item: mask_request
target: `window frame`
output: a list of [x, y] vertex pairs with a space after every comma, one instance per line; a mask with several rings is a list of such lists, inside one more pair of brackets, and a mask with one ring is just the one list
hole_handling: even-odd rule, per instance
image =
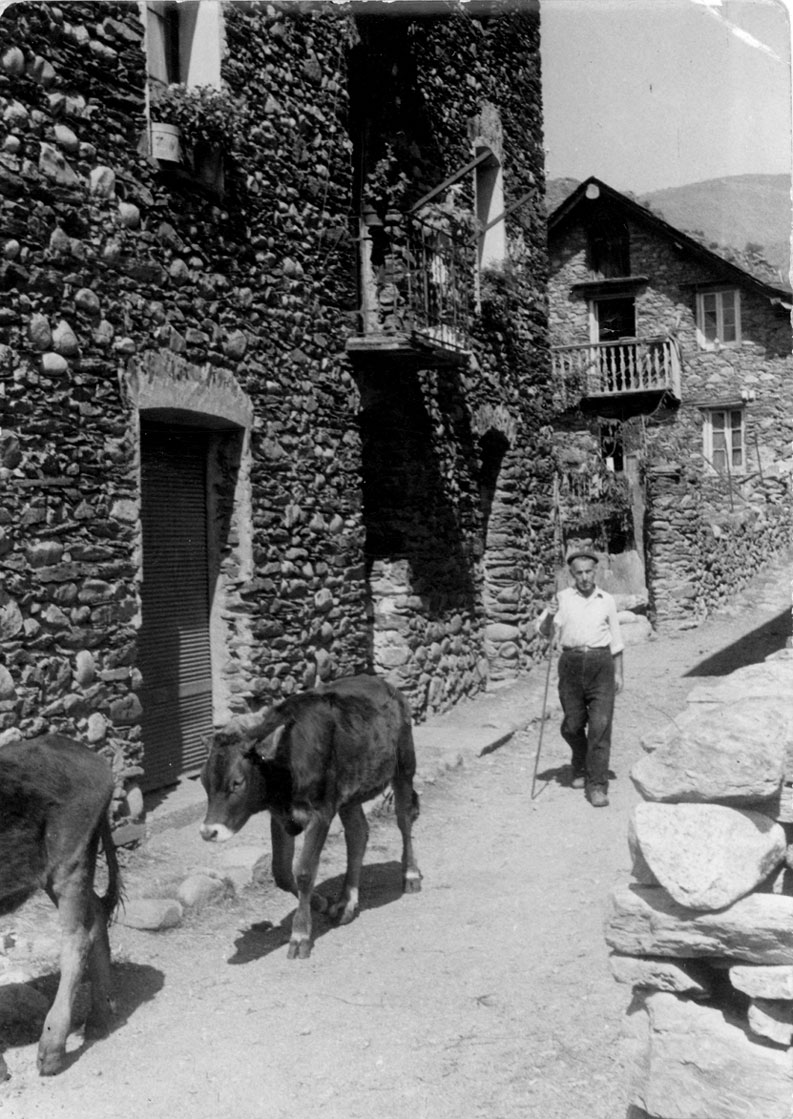
[[476, 241], [476, 261], [477, 277], [485, 268], [502, 268], [507, 259], [507, 242], [506, 233], [503, 170], [501, 161], [491, 145], [480, 140], [475, 146], [475, 157], [480, 160], [474, 169], [474, 211], [479, 230]]
[[149, 96], [160, 87], [166, 87], [170, 84], [181, 84], [189, 87], [210, 86], [220, 89], [225, 32], [221, 6], [213, 0], [141, 0], [141, 14], [144, 22], [146, 63]]
[[[713, 351], [740, 345], [742, 339], [741, 319], [742, 305], [740, 288], [735, 287], [721, 287], [698, 291], [696, 295], [696, 327], [697, 343], [700, 350]], [[725, 341], [721, 336], [724, 331], [724, 322], [725, 300], [726, 296], [731, 296], [735, 328], [735, 338]], [[705, 327], [705, 301], [711, 297], [715, 299], [716, 335], [713, 339], [707, 337]]]
[[147, 77], [149, 84], [157, 88], [180, 82], [182, 70], [180, 55], [179, 32], [179, 10], [174, 0], [145, 0], [144, 10], [146, 34], [146, 51]]
[[[742, 405], [732, 404], [703, 408], [703, 453], [707, 470], [714, 475], [742, 475], [746, 473], [746, 409]], [[717, 446], [713, 436], [718, 433], [723, 433], [723, 447]], [[725, 455], [723, 467], [716, 463], [716, 455], [719, 451]], [[717, 428], [713, 422], [717, 416], [723, 416], [723, 426]], [[741, 457], [738, 466], [732, 461], [737, 451]], [[734, 427], [734, 419], [737, 415], [739, 424]], [[728, 438], [730, 452], [728, 461]], [[736, 433], [738, 437], [737, 445], [735, 439]]]
[[[633, 306], [634, 328], [634, 334], [620, 337], [629, 340], [634, 340], [638, 337], [637, 308], [635, 295], [629, 291], [614, 291], [607, 294], [601, 294], [588, 300], [589, 339], [592, 344], [600, 344], [601, 306], [606, 303], [620, 301], [631, 302]], [[617, 342], [622, 339], [618, 338], [611, 341]]]

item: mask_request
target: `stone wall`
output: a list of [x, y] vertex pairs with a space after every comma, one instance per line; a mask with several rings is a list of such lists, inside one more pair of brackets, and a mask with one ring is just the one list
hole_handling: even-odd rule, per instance
[[[409, 204], [469, 161], [472, 139], [497, 119], [498, 149], [504, 160], [506, 209], [519, 204], [507, 221], [508, 259], [498, 297], [485, 300], [470, 320], [474, 360], [454, 369], [434, 369], [418, 359], [386, 367], [375, 358], [357, 366], [362, 397], [366, 549], [373, 603], [373, 654], [378, 669], [391, 672], [418, 710], [441, 708], [487, 683], [530, 667], [537, 647], [532, 622], [548, 576], [549, 443], [543, 427], [548, 411], [545, 281], [547, 266], [541, 194], [540, 105], [537, 25], [527, 12], [513, 26], [503, 20], [484, 25], [460, 17], [424, 23], [405, 41], [385, 23], [365, 26], [368, 39], [377, 49], [377, 74], [367, 71], [371, 139], [359, 158], [373, 174], [388, 153], [401, 153], [409, 143], [414, 182], [392, 184], [392, 191]], [[462, 207], [473, 207], [472, 175], [456, 184]], [[443, 166], [438, 166], [438, 136], [449, 139]], [[473, 77], [459, 85], [448, 80], [458, 67]], [[394, 317], [394, 285], [388, 282], [388, 325]], [[521, 96], [503, 80], [508, 72], [516, 74]], [[415, 87], [403, 84], [410, 65], [416, 68]], [[393, 215], [382, 209], [389, 237], [394, 228]], [[409, 107], [411, 126], [406, 132], [404, 113]]]
[[793, 761], [793, 654], [788, 648], [759, 663], [737, 670], [717, 685], [703, 685], [689, 694], [687, 706], [666, 729], [642, 743], [647, 753], [633, 767], [631, 778], [644, 799], [633, 810], [628, 839], [634, 862], [631, 880], [613, 888], [605, 928], [614, 978], [633, 989], [627, 1020], [634, 1058], [631, 1069], [631, 1119], [788, 1119], [793, 1099], [793, 894], [790, 869]]
[[[0, 733], [28, 735], [54, 728], [86, 739], [113, 758], [121, 789], [140, 769], [142, 754], [137, 634], [141, 618], [141, 556], [138, 430], [142, 418], [164, 416], [205, 426], [211, 436], [209, 479], [214, 718], [218, 721], [324, 679], [369, 668], [389, 672], [407, 689], [417, 718], [482, 688], [490, 677], [530, 666], [535, 650], [530, 624], [547, 582], [549, 488], [543, 428], [547, 349], [537, 13], [410, 21], [414, 81], [429, 110], [426, 139], [441, 175], [469, 159], [470, 123], [485, 102], [497, 106], [504, 129], [507, 202], [530, 196], [507, 222], [511, 246], [522, 254], [514, 305], [471, 323], [476, 359], [458, 375], [417, 368], [393, 383], [397, 417], [420, 419], [425, 489], [412, 484], [413, 504], [400, 503], [410, 527], [410, 550], [386, 547], [376, 562], [368, 542], [413, 465], [405, 450], [385, 464], [383, 506], [366, 503], [377, 460], [368, 450], [383, 431], [365, 419], [366, 391], [344, 351], [358, 318], [356, 184], [351, 158], [362, 107], [350, 105], [350, 67], [360, 39], [355, 19], [333, 7], [225, 4], [226, 48], [221, 77], [239, 106], [225, 143], [222, 193], [147, 156], [143, 31], [137, 4], [20, 3], [6, 11], [0, 74], [0, 224], [4, 299], [0, 314], [0, 466], [5, 496], [0, 514]], [[487, 521], [482, 503], [483, 461], [492, 432], [504, 446]], [[376, 618], [372, 590], [385, 578], [394, 589], [380, 596]]]
[[771, 557], [789, 549], [793, 527], [793, 497], [788, 476], [756, 480], [746, 497], [737, 489], [733, 494], [730, 508], [730, 494], [703, 479], [697, 471], [682, 467], [650, 470], [647, 476], [648, 521], [647, 526], [648, 578], [651, 590], [651, 612], [656, 623], [681, 626], [698, 625], [709, 613], [729, 605], [734, 596]]
[[[628, 223], [632, 276], [647, 276], [646, 284], [635, 287], [636, 336], [674, 335], [682, 360], [680, 407], [666, 407], [622, 421], [623, 444], [635, 452], [645, 487], [645, 550], [652, 611], [656, 623], [695, 624], [728, 600], [770, 556], [790, 546], [793, 510], [790, 481], [793, 464], [793, 366], [790, 314], [767, 294], [748, 283], [741, 288], [742, 343], [715, 351], [700, 350], [696, 339], [695, 286], [720, 278], [718, 268], [698, 260], [632, 218]], [[593, 279], [587, 267], [585, 230], [580, 223], [566, 229], [552, 249], [550, 289], [550, 339], [555, 346], [589, 341], [588, 298], [572, 286]], [[703, 458], [703, 408], [742, 404], [742, 394], [753, 397], [745, 406], [745, 470], [739, 475], [720, 477]], [[581, 419], [579, 432], [587, 431], [592, 422]]]

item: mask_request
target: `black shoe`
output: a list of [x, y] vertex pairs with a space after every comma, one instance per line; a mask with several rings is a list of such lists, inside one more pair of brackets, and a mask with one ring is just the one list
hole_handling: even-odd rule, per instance
[[594, 807], [605, 807], [609, 805], [609, 800], [607, 794], [606, 787], [602, 785], [592, 785], [587, 791], [587, 795], [591, 805]]

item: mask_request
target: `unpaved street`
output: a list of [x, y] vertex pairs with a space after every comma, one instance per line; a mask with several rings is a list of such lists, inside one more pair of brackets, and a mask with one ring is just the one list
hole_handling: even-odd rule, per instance
[[[643, 734], [673, 717], [702, 675], [720, 675], [783, 646], [790, 631], [789, 576], [781, 566], [757, 584], [734, 615], [626, 650], [626, 690], [618, 702], [610, 809], [595, 810], [566, 784], [566, 751], [553, 720], [547, 727], [540, 766], [541, 790], [532, 802], [529, 795], [538, 732], [526, 732], [425, 789], [416, 835], [424, 892], [402, 898], [399, 893], [399, 835], [392, 821], [379, 821], [372, 833], [363, 884], [363, 912], [352, 925], [336, 930], [321, 922], [310, 960], [286, 960], [291, 899], [271, 889], [254, 888], [175, 931], [151, 935], [115, 926], [112, 933], [121, 1014], [112, 1035], [75, 1052], [75, 1061], [57, 1078], [41, 1082], [34, 1073], [35, 1045], [12, 1046], [6, 1056], [14, 1078], [0, 1090], [0, 1116], [15, 1119], [170, 1119], [181, 1114], [196, 1119], [280, 1118], [320, 1113], [333, 1119], [624, 1119], [627, 1107], [627, 1042], [620, 1036], [629, 993], [610, 977], [601, 918], [609, 887], [630, 868], [625, 835], [629, 811], [638, 798], [627, 775]], [[330, 841], [320, 869], [325, 890], [343, 868], [343, 842]], [[267, 820], [259, 817], [246, 827], [247, 842], [266, 832]]]

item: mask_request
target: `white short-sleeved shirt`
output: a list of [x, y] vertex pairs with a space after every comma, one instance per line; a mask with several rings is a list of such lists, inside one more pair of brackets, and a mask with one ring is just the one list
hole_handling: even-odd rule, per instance
[[[596, 586], [589, 596], [584, 596], [574, 587], [567, 588], [557, 593], [559, 609], [553, 619], [555, 628], [559, 636], [562, 649], [583, 647], [602, 648], [608, 647], [614, 656], [624, 649], [614, 597]], [[549, 615], [546, 609], [537, 620], [537, 629]]]

